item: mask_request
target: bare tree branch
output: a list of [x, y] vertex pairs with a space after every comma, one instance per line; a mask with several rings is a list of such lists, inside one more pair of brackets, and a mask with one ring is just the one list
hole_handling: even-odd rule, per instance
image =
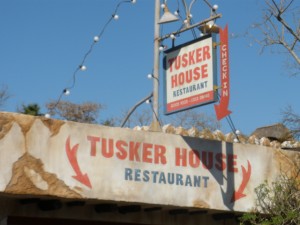
[[265, 0], [266, 7], [263, 11], [262, 23], [258, 23], [253, 27], [261, 32], [261, 38], [259, 37], [255, 38], [256, 42], [262, 46], [262, 53], [266, 47], [271, 47], [271, 49], [277, 46], [279, 47], [283, 47], [291, 58], [295, 61], [295, 65], [291, 68], [296, 70], [292, 73], [298, 75], [300, 74], [300, 21], [298, 8], [292, 8], [293, 4], [295, 4], [295, 0]]
[[88, 102], [80, 104], [76, 104], [66, 101], [62, 101], [57, 104], [58, 103], [54, 101], [47, 104], [46, 105], [51, 115], [57, 115], [62, 119], [64, 119], [77, 122], [86, 123], [97, 123], [97, 119], [99, 115], [99, 110], [103, 109], [103, 106], [100, 104]]
[[8, 93], [8, 88], [6, 86], [2, 86], [2, 88], [0, 90], [0, 108], [2, 108], [7, 100], [12, 96]]
[[287, 106], [283, 111], [282, 113], [283, 117], [283, 121], [282, 121], [291, 131], [295, 138], [300, 138], [300, 116], [294, 112], [291, 106]]

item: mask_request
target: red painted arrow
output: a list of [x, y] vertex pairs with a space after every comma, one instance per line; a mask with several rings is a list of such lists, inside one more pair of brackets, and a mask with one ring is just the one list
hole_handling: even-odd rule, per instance
[[234, 191], [233, 196], [232, 194], [231, 202], [234, 202], [246, 196], [247, 195], [243, 193], [250, 179], [251, 173], [251, 165], [249, 161], [247, 161], [248, 163], [248, 168], [247, 172], [244, 166], [241, 166], [242, 170], [243, 178], [242, 177], [242, 182], [239, 187], [237, 191]]
[[221, 43], [220, 47], [220, 51], [221, 71], [220, 69], [221, 77], [221, 92], [219, 105], [216, 104], [214, 105], [216, 114], [218, 120], [220, 120], [232, 113], [228, 110], [230, 94], [229, 72], [229, 57], [228, 52], [229, 54], [228, 47], [228, 26], [227, 24], [224, 30], [220, 29], [220, 43]]
[[81, 183], [85, 185], [90, 188], [92, 188], [88, 175], [82, 173], [78, 163], [77, 156], [77, 152], [79, 145], [79, 144], [74, 145], [71, 149], [70, 144], [70, 137], [68, 137], [66, 143], [66, 152], [70, 163], [73, 169], [76, 174], [75, 176], [71, 176], [75, 179]]

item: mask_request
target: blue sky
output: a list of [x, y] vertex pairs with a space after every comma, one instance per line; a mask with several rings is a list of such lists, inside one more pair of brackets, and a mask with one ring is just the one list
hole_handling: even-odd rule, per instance
[[[58, 98], [64, 88], [70, 86], [74, 70], [78, 67], [93, 41], [94, 36], [99, 34], [114, 11], [120, 0], [0, 0], [0, 25], [1, 29], [0, 44], [0, 85], [7, 86], [12, 96], [2, 110], [15, 112], [17, 107], [23, 104], [37, 103], [42, 107], [42, 111], [46, 112], [44, 107], [45, 103]], [[62, 99], [78, 103], [90, 101], [103, 104], [107, 107], [102, 111], [100, 121], [112, 117], [120, 117], [136, 103], [149, 94], [152, 90], [152, 81], [147, 78], [147, 74], [151, 73], [153, 68], [154, 8], [154, 0], [137, 0], [136, 4], [127, 3], [119, 6], [118, 11], [119, 19], [111, 21], [86, 61], [87, 70], [76, 75], [76, 83], [71, 95]], [[285, 56], [271, 53], [267, 50], [260, 55], [260, 47], [249, 38], [243, 35], [254, 22], [261, 21], [261, 10], [264, 1], [256, 0], [246, 0], [242, 2], [238, 0], [216, 0], [210, 2], [219, 6], [218, 13], [222, 13], [222, 18], [217, 20], [217, 24], [222, 27], [229, 24], [229, 32], [233, 38], [229, 39], [230, 63], [231, 95], [229, 108], [232, 112], [231, 117], [236, 128], [248, 135], [258, 127], [273, 124], [279, 122], [281, 118], [281, 112], [287, 105], [291, 105], [296, 112], [300, 112], [300, 107], [298, 97], [299, 77], [290, 77], [283, 63]], [[206, 4], [201, 0], [197, 0], [192, 7], [192, 13], [194, 22], [200, 21], [209, 17], [210, 11]], [[162, 34], [175, 31], [181, 26], [181, 22], [163, 25]], [[176, 39], [176, 45], [193, 39], [192, 32], [186, 32]], [[195, 109], [214, 115], [214, 106], [211, 104]], [[168, 0], [169, 9], [174, 12], [177, 8], [177, 0]], [[230, 132], [227, 121], [223, 118], [221, 131]], [[163, 90], [160, 86], [160, 104], [163, 104]], [[168, 40], [163, 44], [170, 45]], [[161, 117], [163, 112], [161, 107]]]

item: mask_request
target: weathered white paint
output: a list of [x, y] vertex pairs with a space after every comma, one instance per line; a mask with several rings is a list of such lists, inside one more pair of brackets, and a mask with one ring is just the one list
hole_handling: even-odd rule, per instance
[[[58, 121], [42, 118], [36, 118], [30, 126], [26, 134], [20, 132], [20, 122], [12, 121], [13, 125], [0, 141], [0, 157], [1, 161], [0, 184], [0, 191], [5, 193], [12, 171], [13, 165], [24, 152], [39, 160], [43, 163], [43, 170], [54, 175], [71, 189], [79, 194], [84, 198], [115, 201], [134, 202], [159, 205], [224, 210], [247, 211], [253, 207], [255, 198], [254, 188], [266, 180], [270, 181], [280, 174], [280, 169], [285, 167], [292, 159], [299, 157], [299, 153], [288, 151], [283, 151], [261, 146], [228, 143], [181, 136], [177, 135], [154, 132], [133, 131], [128, 129], [108, 127], [70, 122], [64, 122], [57, 134], [51, 131], [43, 122], [48, 121], [55, 125]], [[30, 169], [30, 164], [23, 169], [37, 188], [45, 191], [51, 184], [36, 171]], [[207, 170], [203, 165], [203, 156], [213, 155], [213, 167]], [[160, 174], [164, 174], [166, 179], [169, 172], [182, 179], [183, 185], [180, 179], [178, 184], [166, 181]], [[124, 159], [120, 159], [131, 146], [138, 146], [134, 159], [130, 159], [128, 154]], [[89, 179], [91, 187], [86, 183], [74, 178], [78, 170]], [[183, 165], [183, 161], [176, 152], [183, 154], [185, 148], [187, 152], [187, 165]], [[112, 157], [105, 157], [102, 151], [109, 151], [111, 142]], [[240, 198], [236, 198], [232, 203], [233, 192], [240, 190]], [[192, 149], [196, 152], [200, 152], [200, 161], [191, 153]], [[194, 176], [201, 179], [200, 184], [194, 185]], [[188, 162], [189, 154], [193, 155], [194, 164]], [[69, 146], [69, 153], [73, 152], [73, 160], [67, 155]], [[32, 118], [22, 116], [22, 121], [26, 123], [26, 118]], [[226, 164], [225, 169], [220, 168], [221, 163]], [[180, 166], [175, 164], [179, 158]], [[19, 114], [14, 114], [14, 118], [18, 118]], [[155, 159], [155, 150], [158, 154]], [[154, 177], [152, 173], [159, 174]], [[144, 151], [144, 160], [142, 159]]]

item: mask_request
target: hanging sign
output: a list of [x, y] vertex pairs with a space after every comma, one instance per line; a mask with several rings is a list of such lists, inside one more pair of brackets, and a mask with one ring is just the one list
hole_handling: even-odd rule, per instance
[[228, 26], [227, 24], [224, 30], [220, 29], [220, 61], [221, 69], [220, 67], [221, 83], [221, 89], [220, 100], [219, 104], [214, 105], [216, 114], [218, 120], [220, 120], [232, 113], [228, 109], [230, 94], [229, 72], [229, 60], [228, 39]]
[[165, 114], [169, 114], [217, 101], [217, 96], [214, 87], [216, 84], [216, 61], [214, 44], [215, 42], [215, 35], [208, 35], [195, 40], [165, 51], [164, 64], [164, 78], [165, 84], [164, 88], [165, 96]]

